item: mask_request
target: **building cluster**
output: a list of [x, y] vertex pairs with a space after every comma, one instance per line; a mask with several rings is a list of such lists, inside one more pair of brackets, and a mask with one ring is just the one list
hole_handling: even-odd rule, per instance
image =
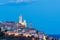
[[26, 23], [27, 25], [26, 20], [22, 21], [22, 16], [19, 16], [19, 22], [5, 21], [7, 22], [0, 22], [0, 25], [1, 31], [7, 30], [7, 32], [4, 32], [6, 36], [7, 35], [12, 36], [10, 35], [19, 36], [30, 37], [34, 36], [35, 37], [31, 39], [34, 40], [52, 40], [54, 38], [50, 37], [46, 37], [48, 36], [46, 35], [42, 32], [35, 29], [31, 27], [32, 25], [32, 24], [31, 22], [29, 27], [25, 27], [27, 26]]

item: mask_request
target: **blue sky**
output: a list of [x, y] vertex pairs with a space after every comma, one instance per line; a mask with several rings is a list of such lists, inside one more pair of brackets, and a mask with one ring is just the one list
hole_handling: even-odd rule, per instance
[[[1, 0], [0, 1], [0, 20], [3, 21], [14, 21], [18, 22], [18, 18], [21, 13], [23, 15], [23, 19], [26, 19], [28, 24], [30, 23], [28, 22], [32, 22], [33, 23], [33, 27], [37, 29], [38, 30], [40, 30], [46, 33], [47, 34], [60, 34], [60, 31], [59, 33], [60, 29], [60, 1], [58, 0], [36, 0], [38, 1], [34, 0], [36, 1], [33, 0], [33, 3], [32, 1], [28, 2], [25, 1], [21, 3], [22, 2], [20, 2], [16, 4], [15, 2], [13, 3], [9, 2], [6, 0], [1, 1]], [[2, 5], [2, 3], [3, 3], [3, 4]]]

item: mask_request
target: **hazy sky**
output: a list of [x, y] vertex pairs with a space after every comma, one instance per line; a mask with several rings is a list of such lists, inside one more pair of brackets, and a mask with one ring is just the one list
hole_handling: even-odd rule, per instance
[[60, 34], [59, 30], [60, 32], [60, 0], [36, 0], [38, 1], [35, 0], [35, 2], [29, 1], [31, 2], [25, 2], [17, 4], [13, 3], [7, 3], [7, 0], [3, 0], [3, 1], [0, 0], [0, 20], [3, 21], [14, 21], [18, 22], [18, 18], [21, 13], [23, 17], [23, 19], [26, 19], [27, 21], [27, 23], [32, 22], [33, 23], [33, 27], [37, 29], [38, 30], [40, 30], [46, 33], [47, 34]]

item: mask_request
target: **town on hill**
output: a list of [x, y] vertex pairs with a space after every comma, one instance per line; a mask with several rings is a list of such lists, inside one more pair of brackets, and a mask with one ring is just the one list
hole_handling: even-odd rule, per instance
[[51, 36], [46, 35], [44, 32], [36, 30], [37, 29], [32, 28], [32, 23], [29, 24], [29, 27], [27, 27], [27, 24], [25, 19], [23, 22], [22, 17], [22, 15], [20, 15], [19, 18], [19, 22], [8, 21], [4, 22], [0, 22], [0, 40], [58, 40], [58, 39]]

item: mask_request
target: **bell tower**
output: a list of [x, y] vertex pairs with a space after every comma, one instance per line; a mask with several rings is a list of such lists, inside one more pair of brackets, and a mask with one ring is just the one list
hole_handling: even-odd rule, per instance
[[19, 18], [19, 23], [22, 23], [22, 15], [20, 15]]
[[20, 23], [24, 26], [26, 27], [27, 25], [26, 24], [26, 20], [22, 21], [22, 15], [20, 15], [19, 18], [19, 23]]

